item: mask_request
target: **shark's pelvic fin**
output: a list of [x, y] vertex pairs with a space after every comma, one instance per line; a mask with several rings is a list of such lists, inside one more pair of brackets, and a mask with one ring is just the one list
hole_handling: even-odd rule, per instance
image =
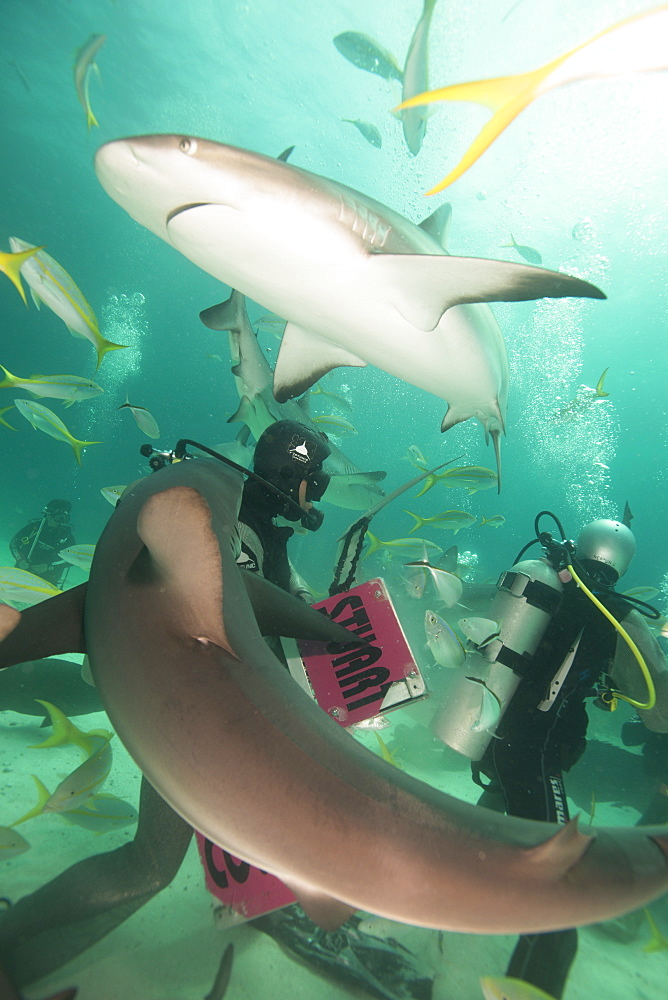
[[308, 917], [321, 928], [326, 931], [335, 931], [351, 916], [356, 912], [354, 907], [326, 895], [319, 893], [295, 880], [288, 878], [283, 878], [284, 882], [297, 898], [298, 902]]
[[302, 394], [328, 372], [337, 367], [344, 366], [365, 367], [368, 363], [350, 352], [307, 331], [288, 321], [284, 332], [274, 374], [274, 396], [279, 403]]
[[578, 817], [576, 816], [566, 824], [555, 834], [541, 844], [527, 850], [526, 855], [532, 865], [546, 870], [555, 881], [564, 877], [577, 863], [583, 855], [594, 837], [582, 833], [578, 828]]
[[600, 289], [586, 281], [557, 272], [526, 265], [477, 258], [416, 254], [377, 254], [370, 259], [370, 268], [382, 272], [385, 286], [392, 289], [393, 304], [402, 317], [413, 326], [425, 331], [434, 330], [445, 310], [458, 304], [532, 300], [544, 297], [582, 296], [601, 299], [607, 297]]

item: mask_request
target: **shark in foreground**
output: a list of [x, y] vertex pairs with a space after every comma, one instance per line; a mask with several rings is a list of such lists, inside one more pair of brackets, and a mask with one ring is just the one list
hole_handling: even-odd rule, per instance
[[[248, 426], [256, 441], [265, 429], [278, 420], [291, 419], [306, 425], [319, 434], [319, 428], [311, 421], [306, 404], [302, 400], [279, 403], [274, 399], [272, 388], [272, 370], [259, 345], [248, 316], [245, 297], [234, 290], [229, 299], [200, 313], [201, 321], [210, 329], [229, 332], [230, 350], [233, 363], [232, 370], [240, 399], [240, 406], [229, 422], [242, 421]], [[322, 498], [345, 509], [369, 510], [384, 493], [377, 484], [387, 476], [384, 471], [365, 473], [358, 469], [330, 439], [329, 444], [331, 454], [323, 466], [332, 478]]]
[[[668, 887], [668, 835], [664, 827], [598, 828], [582, 834], [575, 821], [563, 826], [509, 817], [454, 799], [405, 774], [362, 747], [304, 693], [270, 651], [260, 632], [274, 624], [284, 634], [314, 633], [340, 639], [340, 626], [236, 565], [236, 523], [242, 476], [211, 461], [195, 459], [165, 468], [128, 488], [97, 544], [89, 582], [22, 612], [0, 605], [0, 665], [61, 650], [53, 647], [87, 648], [95, 683], [114, 729], [152, 785], [183, 818], [229, 852], [276, 875], [290, 885], [309, 914], [330, 927], [356, 908], [409, 924], [456, 931], [499, 933], [546, 931], [608, 919], [660, 896]], [[348, 646], [347, 659], [364, 674], [365, 649]]]
[[430, 219], [420, 228], [395, 211], [350, 188], [277, 159], [204, 139], [175, 135], [151, 135], [117, 140], [103, 145], [95, 155], [95, 170], [104, 190], [136, 220], [210, 274], [287, 320], [274, 375], [274, 396], [279, 402], [299, 395], [335, 366], [372, 364], [447, 401], [442, 431], [475, 416], [497, 448], [504, 426], [509, 374], [504, 341], [487, 302], [570, 296], [606, 298], [598, 288], [579, 278], [522, 264], [449, 256], [431, 233]]

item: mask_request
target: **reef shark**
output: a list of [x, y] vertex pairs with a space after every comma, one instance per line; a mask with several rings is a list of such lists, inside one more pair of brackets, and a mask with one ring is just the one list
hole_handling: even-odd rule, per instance
[[[194, 459], [167, 467], [128, 488], [97, 543], [88, 585], [54, 597], [21, 613], [0, 605], [0, 665], [67, 645], [86, 646], [98, 691], [114, 729], [154, 788], [185, 820], [227, 851], [278, 876], [293, 888], [307, 911], [332, 924], [354, 909], [421, 926], [479, 933], [517, 933], [551, 930], [607, 919], [652, 900], [668, 889], [668, 836], [664, 827], [596, 828], [582, 834], [573, 820], [567, 827], [510, 817], [457, 800], [401, 772], [357, 743], [293, 681], [263, 640], [257, 613], [277, 613], [279, 628], [303, 629], [339, 639], [341, 627], [235, 564], [238, 542], [236, 520], [242, 488], [242, 476], [216, 462]], [[364, 674], [365, 648], [347, 649]]]
[[[258, 343], [248, 316], [245, 297], [234, 290], [229, 299], [200, 313], [201, 321], [210, 329], [229, 332], [230, 350], [233, 363], [232, 370], [240, 399], [240, 406], [229, 422], [242, 421], [247, 425], [256, 440], [266, 428], [277, 420], [295, 420], [311, 427], [315, 433], [320, 434], [319, 428], [311, 421], [305, 400], [278, 403], [274, 398], [272, 388], [273, 372]], [[346, 509], [368, 510], [384, 493], [376, 484], [386, 477], [385, 471], [362, 473], [330, 439], [329, 444], [331, 453], [324, 466], [331, 478], [323, 499]]]
[[280, 402], [299, 395], [335, 366], [372, 364], [447, 401], [448, 407], [441, 430], [476, 416], [496, 445], [503, 430], [507, 388], [507, 364], [504, 342], [487, 302], [568, 296], [606, 298], [598, 288], [579, 278], [522, 264], [448, 256], [426, 226], [418, 227], [395, 211], [350, 188], [277, 159], [200, 138], [175, 135], [151, 135], [110, 141], [95, 153], [95, 170], [104, 190], [136, 220], [210, 274], [287, 320], [274, 375], [274, 396]]

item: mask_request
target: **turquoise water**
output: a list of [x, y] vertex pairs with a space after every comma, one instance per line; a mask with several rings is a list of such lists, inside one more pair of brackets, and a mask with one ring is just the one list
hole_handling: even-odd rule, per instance
[[[0, 426], [3, 454], [1, 543], [54, 496], [70, 497], [78, 542], [95, 542], [111, 513], [100, 488], [130, 482], [147, 469], [138, 450], [144, 439], [128, 411], [117, 409], [126, 399], [151, 410], [161, 429], [158, 448], [170, 448], [182, 436], [213, 445], [234, 438], [238, 426], [226, 424], [239, 402], [228, 368], [226, 339], [201, 327], [197, 313], [227, 296], [227, 290], [129, 217], [102, 190], [93, 171], [92, 156], [102, 142], [129, 135], [170, 132], [199, 136], [273, 155], [294, 144], [292, 163], [358, 189], [418, 222], [445, 200], [452, 202], [451, 253], [519, 261], [509, 237], [540, 251], [544, 266], [580, 275], [604, 289], [607, 302], [573, 299], [493, 306], [508, 348], [511, 376], [501, 493], [435, 489], [419, 500], [395, 503], [380, 514], [372, 529], [384, 540], [406, 536], [412, 523], [405, 508], [428, 516], [453, 506], [480, 516], [504, 515], [504, 526], [465, 528], [454, 540], [477, 557], [478, 579], [495, 579], [533, 532], [533, 517], [544, 507], [557, 512], [570, 538], [592, 517], [619, 517], [628, 501], [639, 549], [627, 586], [654, 586], [667, 611], [665, 335], [666, 187], [666, 74], [653, 73], [577, 83], [544, 95], [525, 110], [470, 170], [439, 196], [423, 195], [457, 163], [488, 115], [473, 103], [436, 104], [420, 154], [411, 156], [392, 108], [400, 98], [400, 85], [351, 66], [331, 43], [344, 30], [373, 36], [402, 63], [422, 6], [417, 0], [204, 2], [4, 0], [0, 50], [4, 115], [0, 245], [13, 236], [41, 245], [70, 273], [97, 314], [104, 336], [129, 348], [107, 355], [96, 375], [92, 345], [73, 338], [49, 309], [25, 308], [5, 277], [0, 276], [3, 317], [0, 362], [17, 375], [64, 373], [96, 377], [105, 395], [63, 410], [58, 402], [46, 400], [77, 437], [103, 442], [88, 448], [79, 469], [70, 447], [32, 429], [16, 410], [5, 415], [17, 431]], [[531, 70], [626, 16], [653, 8], [651, 3], [618, 2], [443, 0], [436, 6], [430, 34], [430, 83], [434, 86]], [[355, 433], [336, 440], [360, 469], [386, 470], [388, 491], [412, 476], [406, 450], [417, 444], [432, 464], [461, 454], [461, 464], [495, 466], [481, 429], [472, 420], [440, 435], [445, 403], [374, 368], [334, 370], [322, 383], [350, 400]], [[298, 567], [317, 590], [327, 590], [338, 536], [355, 515], [329, 506], [318, 537], [297, 540], [293, 550]], [[94, 32], [107, 35], [90, 82], [90, 101], [100, 126], [88, 132], [71, 74], [75, 53]], [[559, 415], [583, 385], [594, 387], [605, 368], [608, 397], [571, 416]], [[344, 118], [372, 122], [382, 136], [382, 149], [371, 146]], [[277, 356], [278, 340], [265, 331], [259, 337], [269, 360]], [[451, 533], [432, 529], [428, 537], [447, 548]], [[25, 394], [3, 389], [0, 407]], [[267, 312], [262, 303], [249, 304], [253, 319]], [[332, 413], [320, 396], [313, 412]]]

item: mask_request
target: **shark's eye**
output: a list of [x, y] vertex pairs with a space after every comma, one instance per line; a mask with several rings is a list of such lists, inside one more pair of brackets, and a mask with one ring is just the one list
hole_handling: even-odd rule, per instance
[[179, 149], [183, 152], [189, 155], [194, 155], [197, 150], [197, 140], [185, 137], [180, 140], [179, 145]]

